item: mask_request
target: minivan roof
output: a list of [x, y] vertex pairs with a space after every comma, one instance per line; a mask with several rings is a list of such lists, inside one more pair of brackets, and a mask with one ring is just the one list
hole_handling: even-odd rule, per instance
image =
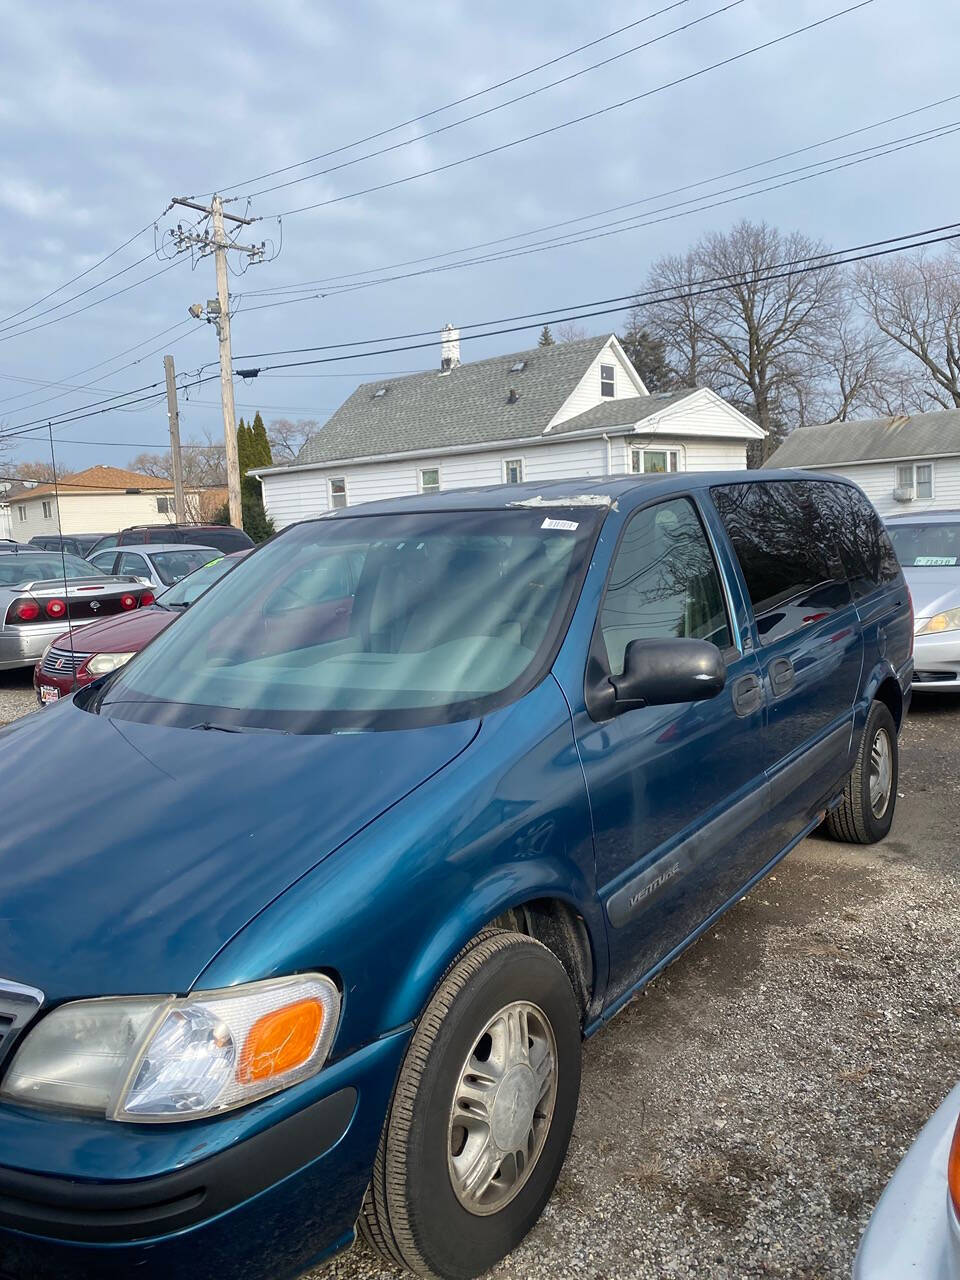
[[431, 495], [409, 495], [341, 508], [327, 513], [320, 518], [342, 518], [360, 513], [378, 514], [446, 510], [505, 509], [516, 506], [588, 507], [609, 508], [622, 498], [639, 492], [665, 494], [705, 488], [714, 485], [770, 480], [823, 480], [850, 485], [844, 477], [804, 470], [772, 469], [768, 470], [723, 471], [699, 473], [681, 472], [622, 476], [590, 477], [443, 490]]

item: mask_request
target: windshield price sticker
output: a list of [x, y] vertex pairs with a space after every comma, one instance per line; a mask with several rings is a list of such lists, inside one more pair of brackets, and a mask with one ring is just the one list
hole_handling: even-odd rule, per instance
[[540, 528], [553, 530], [568, 531], [572, 532], [577, 530], [579, 526], [577, 522], [551, 518], [545, 518]]
[[957, 563], [957, 556], [916, 556], [913, 562], [915, 566], [929, 567], [944, 566], [955, 566]]

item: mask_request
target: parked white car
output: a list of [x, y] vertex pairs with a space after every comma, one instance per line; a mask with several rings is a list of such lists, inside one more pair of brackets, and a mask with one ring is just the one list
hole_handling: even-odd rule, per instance
[[160, 543], [128, 547], [116, 547], [93, 553], [89, 562], [105, 573], [130, 575], [161, 590], [170, 586], [211, 561], [220, 558], [221, 553], [207, 546], [170, 543]]

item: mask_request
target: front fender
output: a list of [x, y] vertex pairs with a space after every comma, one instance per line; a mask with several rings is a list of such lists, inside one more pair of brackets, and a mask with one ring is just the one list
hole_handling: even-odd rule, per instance
[[462, 754], [277, 898], [230, 941], [199, 978], [196, 986], [209, 989], [295, 971], [321, 969], [337, 973], [343, 989], [343, 1010], [334, 1051], [337, 1057], [416, 1019], [454, 956], [496, 916], [528, 900], [547, 897], [567, 902], [584, 918], [594, 951], [595, 985], [602, 993], [607, 974], [607, 943], [596, 888], [592, 832], [585, 785], [565, 699], [550, 676], [521, 700], [488, 716], [473, 742]]

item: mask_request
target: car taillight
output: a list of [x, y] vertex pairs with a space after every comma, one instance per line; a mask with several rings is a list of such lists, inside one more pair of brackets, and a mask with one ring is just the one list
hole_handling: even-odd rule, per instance
[[136, 597], [131, 594], [124, 594], [120, 600], [120, 605], [123, 610], [131, 610], [137, 607], [138, 602]]
[[155, 596], [153, 592], [149, 591], [145, 591], [141, 593], [140, 600], [140, 605], [144, 607], [152, 605], [155, 603]]
[[54, 598], [46, 602], [45, 609], [48, 616], [53, 619], [59, 619], [65, 616], [67, 609], [66, 602], [58, 598]]
[[32, 622], [40, 617], [40, 608], [37, 602], [29, 599], [21, 599], [13, 602], [8, 611], [8, 621], [21, 622]]
[[960, 1117], [956, 1126], [948, 1161], [948, 1184], [955, 1213], [960, 1217]]

